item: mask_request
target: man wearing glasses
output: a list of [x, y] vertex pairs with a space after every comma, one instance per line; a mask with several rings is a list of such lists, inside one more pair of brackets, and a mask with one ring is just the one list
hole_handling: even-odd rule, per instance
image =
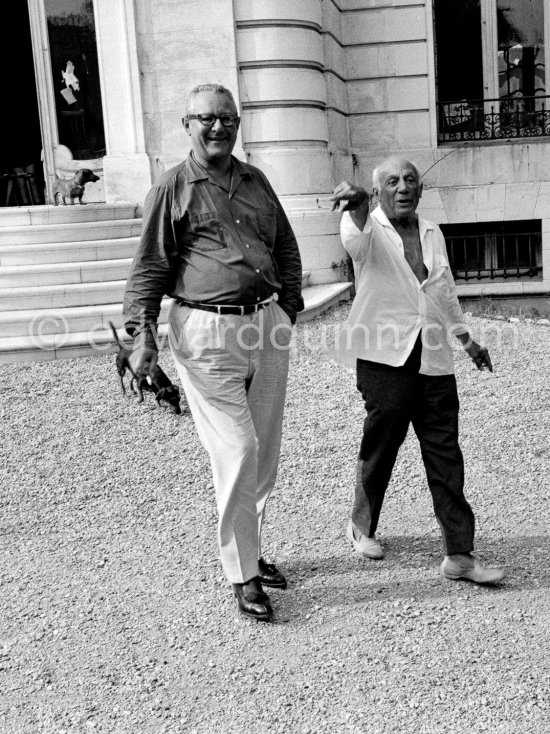
[[276, 194], [262, 171], [232, 156], [240, 121], [231, 91], [219, 85], [202, 84], [190, 91], [183, 125], [191, 140], [191, 152], [185, 161], [164, 174], [152, 188], [144, 204], [142, 235], [127, 283], [124, 304], [125, 328], [135, 338], [132, 365], [135, 373], [145, 375], [157, 364], [156, 323], [164, 293], [174, 298], [169, 320], [170, 348], [203, 446], [210, 455], [219, 520], [218, 539], [223, 570], [233, 588], [240, 614], [259, 620], [269, 620], [274, 612], [263, 586], [286, 588], [286, 579], [274, 565], [263, 561], [261, 550], [261, 529], [266, 503], [274, 485], [278, 466], [292, 327], [303, 304], [301, 293], [301, 261], [296, 239]]

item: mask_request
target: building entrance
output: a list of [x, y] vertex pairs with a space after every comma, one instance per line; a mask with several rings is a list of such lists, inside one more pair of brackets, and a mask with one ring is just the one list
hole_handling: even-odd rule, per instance
[[[11, 21], [0, 24], [0, 57], [4, 95], [0, 123], [0, 206], [7, 207], [52, 203], [51, 189], [54, 177], [71, 178], [79, 168], [89, 168], [99, 175], [102, 171], [102, 160], [106, 151], [93, 4], [92, 0], [22, 0], [12, 5]], [[94, 185], [87, 194], [88, 201], [104, 201], [103, 186]]]
[[10, 3], [10, 20], [5, 19], [0, 25], [0, 68], [2, 72], [2, 82], [3, 98], [0, 119], [0, 206], [19, 206], [45, 203], [43, 167], [41, 161], [42, 141], [29, 18], [29, 11], [26, 2]]

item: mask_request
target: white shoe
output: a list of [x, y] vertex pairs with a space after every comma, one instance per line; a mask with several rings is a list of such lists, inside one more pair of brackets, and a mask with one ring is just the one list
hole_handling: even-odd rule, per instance
[[357, 552], [372, 559], [381, 559], [385, 556], [382, 547], [374, 535], [371, 539], [360, 532], [350, 519], [348, 524], [346, 533], [348, 538]]
[[450, 557], [446, 556], [441, 565], [441, 572], [446, 578], [454, 580], [463, 579], [469, 580], [478, 584], [487, 584], [498, 583], [504, 578], [505, 574], [503, 569], [492, 567], [484, 567], [477, 558], [468, 554], [461, 554]]

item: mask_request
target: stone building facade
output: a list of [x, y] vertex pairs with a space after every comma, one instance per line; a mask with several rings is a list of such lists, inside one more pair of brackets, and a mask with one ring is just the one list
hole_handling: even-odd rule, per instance
[[[536, 44], [539, 87], [535, 102], [521, 104], [521, 120], [512, 127], [503, 96], [492, 105], [486, 100], [499, 96], [500, 63], [513, 50], [525, 67], [536, 43], [512, 33], [507, 47], [500, 37], [503, 18], [514, 26], [514, 17], [502, 15], [501, 0], [465, 0], [479, 16], [481, 102], [465, 98], [463, 89], [456, 104], [442, 97], [445, 50], [441, 38], [464, 3], [451, 0], [91, 0], [28, 0], [46, 182], [61, 168], [72, 169], [83, 162], [63, 144], [56, 115], [57, 73], [41, 49], [48, 46], [49, 19], [71, 7], [93, 14], [104, 131], [104, 152], [92, 165], [101, 170], [101, 184], [90, 192], [91, 201], [142, 203], [151, 182], [189, 152], [181, 121], [186, 90], [200, 82], [219, 82], [232, 89], [241, 109], [242, 125], [235, 153], [265, 171], [292, 217], [311, 284], [331, 283], [345, 277], [345, 256], [338, 239], [338, 217], [329, 212], [328, 196], [338, 182], [347, 178], [369, 186], [373, 167], [390, 152], [412, 159], [426, 176], [420, 213], [446, 226], [454, 247], [454, 268], [460, 294], [538, 294], [550, 291], [550, 122], [546, 116], [544, 71], [550, 36], [550, 0], [534, 0], [542, 7]], [[531, 0], [510, 0], [505, 7], [517, 5], [518, 19]], [[520, 90], [518, 98], [533, 98]], [[466, 62], [459, 53], [457, 67]]]

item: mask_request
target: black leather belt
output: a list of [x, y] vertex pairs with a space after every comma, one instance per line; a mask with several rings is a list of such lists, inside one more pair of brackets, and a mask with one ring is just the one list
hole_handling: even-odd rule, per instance
[[221, 305], [205, 304], [198, 302], [187, 301], [183, 299], [177, 298], [175, 300], [178, 305], [220, 314], [224, 314], [245, 315], [258, 312], [270, 304], [273, 299], [271, 296], [270, 298], [257, 304], [243, 305]]

